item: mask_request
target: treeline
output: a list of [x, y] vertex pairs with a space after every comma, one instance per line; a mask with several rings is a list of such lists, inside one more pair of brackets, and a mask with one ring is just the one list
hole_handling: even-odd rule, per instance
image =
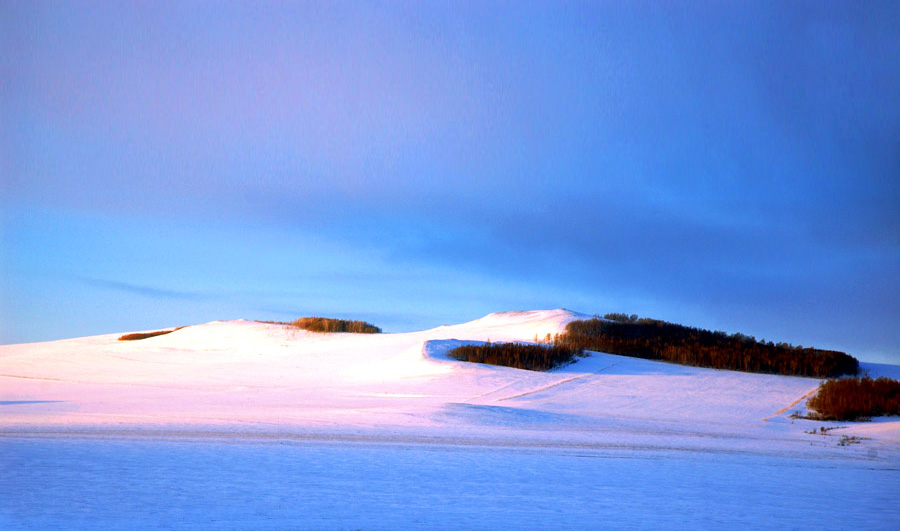
[[556, 345], [542, 345], [515, 343], [487, 343], [482, 345], [467, 345], [455, 348], [448, 353], [449, 357], [462, 361], [511, 367], [536, 371], [545, 371], [570, 362], [577, 356], [581, 355], [582, 351], [578, 349]]
[[761, 342], [750, 336], [711, 331], [622, 314], [607, 314], [605, 319], [595, 319], [569, 322], [564, 333], [556, 336], [554, 343], [568, 348], [598, 351], [641, 358], [666, 361], [686, 365], [749, 372], [825, 378], [858, 373], [858, 360], [842, 352], [799, 347], [783, 343]]
[[855, 420], [877, 416], [892, 415], [900, 415], [900, 381], [882, 377], [876, 379], [864, 378], [853, 378], [831, 379], [821, 383], [816, 395], [807, 401], [807, 407], [815, 412], [809, 415], [818, 420]]
[[303, 317], [286, 324], [290, 326], [314, 332], [329, 333], [339, 332], [356, 333], [382, 333], [381, 328], [367, 322], [362, 321], [338, 319], [318, 317]]

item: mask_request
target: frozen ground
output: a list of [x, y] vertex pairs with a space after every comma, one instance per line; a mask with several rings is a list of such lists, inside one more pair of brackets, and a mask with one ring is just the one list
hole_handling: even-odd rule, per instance
[[[855, 425], [790, 419], [791, 412], [804, 410], [804, 397], [817, 388], [818, 380], [699, 369], [597, 353], [555, 371], [540, 373], [451, 361], [444, 352], [463, 341], [533, 340], [559, 331], [579, 314], [558, 310], [494, 314], [470, 323], [408, 334], [322, 335], [245, 321], [208, 323], [137, 342], [116, 342], [118, 334], [38, 344], [0, 346], [0, 529], [519, 529], [698, 528], [900, 529], [900, 421], [887, 419]], [[898, 377], [898, 366], [867, 365], [870, 374]]]

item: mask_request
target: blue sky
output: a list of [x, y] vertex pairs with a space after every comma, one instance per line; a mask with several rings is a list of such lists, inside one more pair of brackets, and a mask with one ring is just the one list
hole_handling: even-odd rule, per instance
[[900, 363], [900, 33], [900, 12], [895, 3], [799, 2], [449, 2], [231, 2], [59, 3], [2, 1], [0, 5], [0, 224], [0, 343], [23, 342], [240, 318], [286, 320], [307, 314], [363, 318], [396, 332], [470, 320], [492, 311], [564, 307], [588, 313], [627, 312], [778, 341], [844, 350], [864, 360]]

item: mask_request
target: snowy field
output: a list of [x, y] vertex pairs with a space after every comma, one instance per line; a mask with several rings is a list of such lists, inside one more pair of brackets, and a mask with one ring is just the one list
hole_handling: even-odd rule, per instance
[[[555, 311], [497, 313], [469, 323], [408, 334], [322, 335], [246, 321], [208, 323], [137, 342], [117, 342], [118, 334], [36, 344], [0, 346], [0, 529], [188, 529], [245, 530], [419, 529], [476, 530], [654, 528], [900, 529], [900, 421], [880, 418], [870, 423], [831, 423], [792, 419], [791, 412], [804, 412], [805, 398], [818, 387], [819, 380], [693, 368], [597, 353], [547, 374], [447, 360], [445, 351], [465, 341], [530, 341], [561, 330], [578, 313]], [[863, 365], [871, 375], [900, 376], [900, 366]]]
[[399, 443], [297, 442], [15, 439], [2, 441], [0, 452], [6, 471], [0, 481], [4, 494], [0, 506], [0, 527], [7, 529], [208, 529], [286, 530], [327, 529], [415, 530], [702, 529], [898, 529], [900, 507], [897, 503], [898, 471], [880, 464], [854, 460], [800, 459], [752, 455], [671, 451], [611, 450], [587, 448], [529, 448]]

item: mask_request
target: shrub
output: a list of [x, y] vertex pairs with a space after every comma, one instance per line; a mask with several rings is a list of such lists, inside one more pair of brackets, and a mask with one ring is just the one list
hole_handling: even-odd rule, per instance
[[557, 344], [572, 348], [599, 351], [628, 356], [672, 362], [686, 365], [760, 373], [818, 377], [833, 377], [845, 374], [857, 374], [858, 360], [842, 352], [796, 347], [790, 345], [759, 342], [752, 337], [741, 334], [728, 334], [683, 326], [663, 321], [609, 313], [606, 319], [593, 319], [569, 322], [564, 333], [556, 337]]
[[468, 345], [455, 348], [449, 352], [447, 356], [461, 361], [511, 367], [536, 371], [545, 371], [570, 362], [577, 356], [582, 354], [582, 350], [556, 345], [540, 345], [516, 343], [488, 343], [481, 345]]
[[892, 415], [900, 415], [900, 381], [882, 377], [876, 379], [864, 378], [853, 378], [831, 379], [821, 383], [816, 394], [807, 401], [807, 406], [816, 413], [809, 416], [818, 420], [853, 420], [875, 416]]
[[303, 317], [286, 324], [290, 326], [314, 332], [327, 333], [339, 332], [360, 333], [381, 333], [382, 329], [364, 321], [347, 320], [317, 317]]
[[118, 338], [119, 341], [127, 341], [140, 340], [163, 335], [171, 333], [179, 329], [174, 329], [170, 330], [165, 330], [149, 332], [139, 333], [135, 333], [127, 334], [123, 335]]

